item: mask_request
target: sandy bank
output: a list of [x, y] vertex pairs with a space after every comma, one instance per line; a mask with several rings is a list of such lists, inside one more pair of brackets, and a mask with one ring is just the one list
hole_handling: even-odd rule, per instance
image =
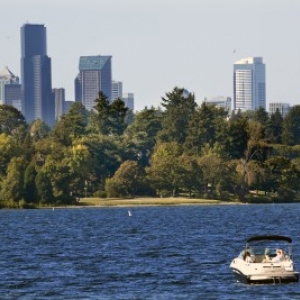
[[91, 198], [81, 198], [79, 202], [79, 206], [90, 206], [99, 207], [118, 206], [122, 207], [123, 206], [156, 206], [179, 205], [231, 205], [242, 204], [238, 202], [221, 201], [217, 200], [197, 199], [179, 198], [175, 198], [169, 197], [171, 198], [146, 198], [124, 199], [113, 199]]

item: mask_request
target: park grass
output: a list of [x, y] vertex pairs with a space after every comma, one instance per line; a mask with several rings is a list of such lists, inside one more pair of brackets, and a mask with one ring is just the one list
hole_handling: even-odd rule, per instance
[[100, 207], [123, 206], [127, 207], [132, 206], [164, 206], [187, 205], [209, 205], [232, 204], [239, 204], [236, 202], [230, 202], [215, 200], [201, 199], [183, 198], [179, 198], [170, 197], [166, 198], [136, 198], [132, 199], [100, 198], [81, 198], [78, 204], [79, 206]]

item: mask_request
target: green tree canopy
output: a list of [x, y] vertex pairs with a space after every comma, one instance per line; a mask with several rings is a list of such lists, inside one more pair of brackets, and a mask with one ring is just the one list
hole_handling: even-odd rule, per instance
[[186, 91], [182, 88], [175, 87], [172, 92], [166, 93], [166, 97], [162, 97], [162, 105], [165, 109], [164, 113], [163, 111], [162, 130], [158, 134], [158, 140], [162, 142], [176, 142], [180, 144], [184, 143], [187, 136], [188, 123], [195, 110], [197, 106], [194, 94], [190, 93], [186, 94]]
[[108, 178], [106, 182], [106, 186], [105, 188], [109, 196], [117, 196], [134, 197], [139, 189], [140, 185], [142, 185], [144, 179], [144, 175], [141, 169], [136, 161], [125, 161], [121, 165], [112, 178]]
[[184, 146], [185, 150], [186, 151], [192, 154], [200, 154], [202, 148], [206, 143], [211, 147], [218, 141], [220, 140], [222, 131], [225, 126], [226, 128], [226, 120], [228, 113], [225, 109], [216, 107], [215, 105], [211, 105], [203, 102], [200, 108], [199, 108], [194, 112], [189, 121], [187, 131], [187, 135]]
[[101, 91], [98, 91], [98, 96], [95, 100], [94, 111], [91, 116], [90, 125], [92, 132], [104, 134], [104, 135], [109, 134], [110, 130], [110, 104], [108, 99], [106, 95]]
[[125, 129], [127, 125], [125, 121], [128, 109], [125, 105], [124, 101], [119, 98], [118, 98], [111, 103], [110, 108], [110, 118], [109, 116], [110, 124], [110, 132], [111, 134], [120, 136], [123, 132]]
[[158, 132], [162, 128], [161, 124], [162, 120], [162, 112], [152, 107], [151, 109], [146, 108], [140, 112], [137, 113], [133, 121], [126, 129], [124, 133], [124, 141], [126, 149], [127, 148], [131, 150], [127, 151], [132, 153], [132, 158], [136, 159], [145, 166], [149, 164], [149, 160], [154, 148], [156, 141], [156, 136]]
[[1, 185], [1, 192], [0, 197], [2, 201], [8, 202], [14, 205], [13, 203], [16, 203], [15, 206], [18, 207], [18, 201], [22, 200], [24, 196], [24, 174], [26, 163], [25, 157], [13, 157], [9, 163], [7, 171], [7, 175]]
[[88, 116], [89, 114], [82, 103], [78, 102], [74, 102], [70, 108], [67, 114], [62, 116], [61, 118], [55, 126], [54, 131], [54, 136], [62, 143], [66, 146], [71, 145], [73, 140], [79, 137], [81, 137], [86, 133], [86, 129], [88, 121]]
[[281, 114], [278, 109], [277, 109], [273, 115], [272, 113], [266, 125], [266, 138], [269, 143], [273, 143], [277, 144], [281, 143], [282, 139], [281, 138], [283, 123], [283, 118]]
[[300, 105], [296, 105], [291, 108], [291, 109], [286, 115], [283, 120], [283, 125], [282, 123], [283, 128], [282, 133], [282, 140], [283, 144], [289, 145], [294, 146], [292, 145], [300, 144]]

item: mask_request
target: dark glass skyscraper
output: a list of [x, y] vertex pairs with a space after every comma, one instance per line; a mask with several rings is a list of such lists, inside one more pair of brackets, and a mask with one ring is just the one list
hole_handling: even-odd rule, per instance
[[27, 122], [31, 122], [39, 118], [52, 127], [54, 123], [54, 100], [52, 94], [51, 65], [51, 59], [47, 56], [46, 33], [46, 29], [44, 25], [32, 24], [25, 24], [21, 29], [21, 77], [22, 89], [24, 97], [23, 101], [22, 110], [26, 118]]

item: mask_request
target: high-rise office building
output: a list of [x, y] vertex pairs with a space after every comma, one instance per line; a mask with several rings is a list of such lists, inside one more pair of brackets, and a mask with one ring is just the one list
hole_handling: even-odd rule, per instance
[[266, 109], [266, 95], [265, 72], [265, 65], [261, 57], [252, 57], [248, 58], [244, 58], [234, 63], [234, 93], [233, 110], [255, 110], [261, 107]]
[[21, 27], [21, 77], [22, 89], [24, 100], [22, 110], [28, 123], [31, 122], [39, 118], [51, 127], [54, 123], [54, 100], [52, 96], [51, 64], [51, 59], [47, 56], [46, 33], [46, 28], [44, 25], [34, 24], [26, 24]]
[[125, 106], [129, 108], [130, 110], [134, 110], [134, 93], [123, 93], [123, 100], [125, 104]]
[[21, 112], [22, 112], [22, 98], [23, 100], [22, 93], [21, 84], [6, 84], [5, 87], [5, 104], [13, 106]]
[[75, 101], [81, 101], [87, 110], [91, 110], [95, 104], [94, 102], [98, 95], [98, 91], [102, 91], [110, 102], [112, 99], [112, 81], [111, 60], [111, 56], [81, 56], [79, 64], [79, 73], [75, 80]]
[[[15, 85], [18, 86], [16, 89], [16, 91], [19, 87], [19, 82], [19, 78], [12, 73], [8, 68], [7, 65], [0, 73], [0, 104], [7, 104], [12, 105], [12, 103], [8, 103], [7, 94], [6, 92], [7, 88], [5, 88], [9, 85], [11, 86]], [[19, 100], [21, 100], [21, 95], [18, 95]]]
[[112, 81], [112, 101], [118, 99], [118, 98], [122, 99], [123, 95], [123, 86], [122, 82], [116, 81]]
[[53, 96], [55, 104], [55, 119], [57, 122], [64, 113], [65, 92], [65, 89], [63, 88], [55, 88], [51, 91], [53, 92]]
[[75, 102], [70, 100], [65, 100], [64, 103], [64, 114], [68, 113], [68, 111], [69, 111], [71, 107]]
[[232, 104], [232, 102], [231, 97], [219, 96], [209, 99], [205, 98], [204, 101], [205, 103], [215, 105], [217, 107], [223, 108], [230, 112]]
[[276, 111], [277, 109], [280, 112], [283, 117], [290, 111], [291, 107], [289, 103], [269, 103], [269, 112], [270, 114], [274, 114]]

